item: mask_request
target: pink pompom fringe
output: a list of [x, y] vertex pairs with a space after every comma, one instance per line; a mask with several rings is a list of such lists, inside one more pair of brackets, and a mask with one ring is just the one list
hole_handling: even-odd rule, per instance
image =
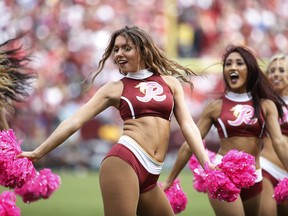
[[255, 184], [256, 177], [255, 160], [253, 156], [242, 151], [234, 150], [230, 150], [222, 159], [220, 164], [216, 166], [221, 170], [210, 170], [206, 164], [205, 170], [207, 174], [205, 181], [207, 188], [208, 193], [211, 198], [215, 198], [222, 201], [231, 202], [235, 201], [240, 193], [242, 187], [248, 188]]
[[221, 169], [221, 171], [225, 173], [238, 188], [248, 188], [255, 184], [255, 181], [257, 177], [256, 174], [255, 164], [255, 160], [254, 156], [251, 155], [242, 151], [232, 150], [231, 150], [222, 158], [222, 162], [217, 166]]
[[20, 147], [21, 141], [18, 142], [12, 129], [8, 129], [10, 130], [0, 132], [0, 185], [11, 188], [15, 188], [22, 187], [25, 183], [36, 175], [36, 170], [33, 165], [32, 161], [27, 158], [17, 158], [16, 156], [22, 152]]
[[[181, 212], [185, 210], [188, 200], [186, 193], [183, 191], [180, 185], [180, 180], [178, 179], [176, 179], [170, 188], [164, 191], [168, 199], [173, 210], [175, 214], [179, 214]], [[159, 183], [160, 185], [162, 184], [160, 183]]]
[[34, 178], [27, 182], [25, 183], [23, 187], [14, 189], [15, 193], [20, 196], [22, 197], [23, 202], [28, 203], [36, 201], [42, 198], [46, 199], [50, 197], [54, 191], [58, 189], [61, 182], [61, 180], [59, 176], [53, 173], [50, 169], [46, 168], [37, 173], [37, 174]]
[[280, 204], [286, 201], [288, 201], [288, 178], [284, 178], [284, 179], [280, 181], [274, 189], [274, 194], [273, 196], [277, 203], [278, 204]]
[[16, 205], [16, 197], [14, 193], [10, 191], [3, 191], [0, 195], [0, 216], [20, 216], [20, 207], [19, 209]]
[[[230, 150], [222, 159], [221, 163], [216, 166], [220, 169], [218, 170], [210, 170], [208, 166], [203, 170], [198, 161], [193, 155], [189, 161], [189, 167], [194, 174], [193, 185], [196, 190], [200, 192], [208, 193], [209, 197], [223, 201], [232, 202], [236, 200], [240, 192], [240, 188], [248, 188], [255, 184], [256, 177], [255, 160], [253, 156], [242, 151], [234, 150]], [[206, 150], [212, 163], [216, 155]]]
[[[201, 192], [206, 193], [207, 191], [206, 185], [205, 183], [206, 173], [200, 164], [195, 156], [196, 155], [192, 155], [189, 160], [188, 165], [189, 168], [193, 174], [193, 187], [199, 192]], [[207, 149], [206, 150], [206, 151], [209, 157], [210, 161], [214, 161], [216, 154], [213, 152]]]
[[209, 197], [215, 199], [228, 202], [234, 202], [237, 198], [240, 193], [240, 189], [236, 187], [233, 183], [222, 171], [218, 170], [212, 170], [206, 169], [207, 176], [205, 179], [205, 183], [207, 188], [208, 194]]

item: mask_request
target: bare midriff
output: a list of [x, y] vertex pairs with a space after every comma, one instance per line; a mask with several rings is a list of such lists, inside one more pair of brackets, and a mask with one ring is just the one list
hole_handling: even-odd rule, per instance
[[239, 151], [243, 151], [252, 155], [255, 157], [256, 167], [257, 169], [260, 168], [260, 164], [259, 159], [262, 147], [262, 141], [260, 138], [256, 137], [228, 137], [230, 138], [225, 138], [220, 140], [220, 147], [218, 152], [220, 155], [224, 155], [230, 150], [234, 149]]
[[156, 117], [149, 116], [136, 119], [129, 119], [124, 122], [123, 131], [123, 135], [127, 135], [133, 139], [154, 159], [159, 162], [163, 162], [166, 154], [169, 142], [170, 134], [170, 122], [162, 118]]

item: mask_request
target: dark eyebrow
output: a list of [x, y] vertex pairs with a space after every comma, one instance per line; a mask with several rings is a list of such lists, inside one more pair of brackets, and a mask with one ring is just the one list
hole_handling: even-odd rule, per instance
[[[238, 58], [234, 60], [238, 61], [244, 61], [244, 59], [240, 58]], [[228, 58], [228, 59], [225, 60], [227, 61], [231, 61], [235, 59]]]
[[134, 44], [125, 43], [127, 44], [119, 45], [121, 46], [117, 45], [112, 46], [114, 47], [121, 47], [132, 46]]

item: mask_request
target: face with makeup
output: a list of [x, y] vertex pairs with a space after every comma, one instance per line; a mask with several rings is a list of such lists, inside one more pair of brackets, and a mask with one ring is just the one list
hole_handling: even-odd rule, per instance
[[129, 72], [136, 72], [145, 69], [145, 63], [140, 53], [140, 48], [135, 45], [132, 41], [132, 40], [123, 36], [120, 35], [116, 38], [115, 43], [113, 49], [113, 59], [115, 63], [119, 68], [119, 69], [123, 74], [127, 74]]
[[224, 71], [223, 69], [224, 75], [224, 79], [225, 79], [230, 91], [237, 93], [243, 93], [247, 92], [246, 88], [246, 84], [248, 73], [247, 66], [244, 60], [241, 55], [237, 52], [231, 52], [227, 57], [225, 60], [224, 65]]
[[288, 64], [287, 60], [283, 57], [284, 58], [277, 58], [270, 63], [267, 72], [267, 77], [272, 84], [276, 91], [277, 91], [282, 95], [288, 95]]

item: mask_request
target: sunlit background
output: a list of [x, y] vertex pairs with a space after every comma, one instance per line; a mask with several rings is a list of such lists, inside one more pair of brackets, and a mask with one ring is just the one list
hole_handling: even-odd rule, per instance
[[[195, 85], [193, 93], [184, 86], [191, 115], [197, 120], [198, 116], [207, 100], [217, 95], [222, 89], [221, 81], [221, 56], [227, 44], [232, 43], [238, 43], [250, 46], [261, 58], [266, 59], [278, 52], [284, 52], [288, 50], [288, 1], [283, 0], [131, 0], [1, 0], [0, 4], [0, 43], [19, 34], [25, 34], [26, 42], [31, 45], [34, 57], [32, 66], [37, 70], [38, 78], [35, 91], [26, 103], [16, 104], [16, 114], [9, 117], [10, 127], [15, 131], [18, 138], [23, 140], [22, 149], [29, 150], [36, 148], [55, 128], [59, 123], [70, 115], [82, 105], [100, 86], [109, 81], [121, 78], [120, 74], [111, 62], [107, 64], [105, 69], [95, 81], [92, 87], [88, 92], [84, 92], [82, 81], [96, 68], [105, 48], [110, 35], [115, 30], [122, 27], [136, 25], [148, 32], [155, 41], [169, 56], [190, 67], [197, 73], [206, 75], [192, 79]], [[62, 145], [37, 163], [38, 167], [52, 167], [85, 170], [98, 170], [101, 160], [121, 133], [122, 121], [116, 109], [110, 108], [91, 121]], [[182, 136], [177, 125], [173, 120], [170, 145], [165, 163], [165, 168], [170, 167], [183, 140]], [[218, 137], [212, 131], [206, 139], [208, 146], [212, 149], [217, 149]]]

